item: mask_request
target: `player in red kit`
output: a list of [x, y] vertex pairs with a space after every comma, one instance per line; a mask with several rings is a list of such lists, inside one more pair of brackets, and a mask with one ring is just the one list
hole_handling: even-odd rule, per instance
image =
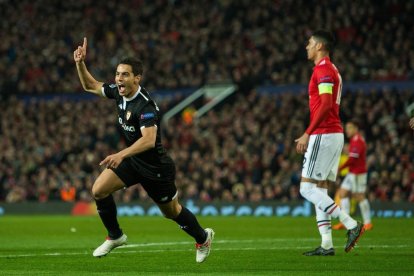
[[339, 116], [339, 109], [342, 87], [342, 79], [335, 65], [331, 63], [330, 56], [334, 41], [332, 35], [326, 31], [317, 31], [310, 37], [306, 47], [308, 59], [313, 61], [315, 65], [308, 89], [309, 93], [310, 124], [303, 135], [295, 140], [297, 153], [304, 154], [300, 192], [303, 197], [315, 205], [317, 224], [322, 240], [321, 245], [313, 251], [304, 252], [305, 256], [324, 256], [335, 255], [332, 239], [331, 222], [331, 217], [338, 218], [348, 230], [345, 251], [350, 252], [364, 231], [362, 223], [356, 221], [340, 208], [328, 194], [328, 183], [336, 181], [340, 155], [342, 150], [344, 141], [343, 130]]
[[[357, 121], [350, 121], [345, 126], [345, 131], [347, 136], [350, 140], [349, 145], [349, 150], [348, 159], [344, 164], [339, 167], [339, 171], [345, 168], [349, 168], [349, 172], [344, 179], [338, 192], [341, 202], [341, 207], [345, 212], [350, 213], [350, 201], [349, 197], [351, 193], [353, 198], [358, 202], [363, 220], [365, 230], [370, 230], [374, 227], [371, 222], [370, 207], [367, 197], [366, 199], [367, 179], [366, 150], [366, 143], [359, 131], [359, 127]], [[333, 230], [345, 229], [344, 225], [341, 222], [333, 226]]]

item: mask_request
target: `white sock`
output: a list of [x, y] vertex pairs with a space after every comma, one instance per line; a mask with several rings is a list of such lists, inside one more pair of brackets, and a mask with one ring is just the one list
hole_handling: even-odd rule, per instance
[[339, 219], [345, 227], [349, 230], [355, 228], [357, 226], [357, 222], [351, 217], [346, 213], [344, 212], [346, 211], [341, 210], [339, 217]]
[[334, 200], [330, 197], [329, 197], [327, 193], [327, 189], [321, 188], [316, 187], [316, 184], [308, 182], [302, 182], [300, 185], [300, 192], [303, 197], [314, 204], [318, 208], [327, 214], [334, 218], [340, 217], [341, 210], [339, 206], [335, 204]]
[[359, 205], [361, 212], [363, 220], [363, 223], [366, 224], [371, 223], [370, 209], [370, 205], [368, 200], [366, 199], [362, 200], [364, 201], [359, 202]]
[[341, 209], [348, 214], [350, 214], [350, 202], [349, 197], [344, 197], [346, 198], [341, 198], [341, 202], [340, 200], [341, 205]]
[[315, 206], [316, 216], [318, 228], [320, 234], [322, 239], [321, 243], [321, 247], [325, 249], [328, 249], [333, 248], [332, 235], [331, 224], [331, 220], [330, 216]]
[[321, 243], [321, 247], [324, 249], [329, 249], [333, 248], [332, 236], [332, 232], [330, 230], [330, 232], [325, 234], [321, 234], [322, 241]]

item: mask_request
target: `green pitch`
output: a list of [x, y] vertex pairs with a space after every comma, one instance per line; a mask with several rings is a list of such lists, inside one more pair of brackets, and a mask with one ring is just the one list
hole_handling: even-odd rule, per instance
[[116, 249], [104, 258], [92, 258], [92, 252], [105, 238], [103, 227], [97, 217], [43, 216], [0, 216], [0, 275], [155, 275], [244, 275], [248, 274], [263, 275], [314, 275], [318, 274], [333, 275], [379, 275], [414, 275], [414, 219], [374, 219], [374, 230], [366, 232], [355, 249], [348, 254], [344, 252], [345, 231], [334, 231], [334, 242], [336, 249], [336, 257], [306, 257], [301, 255], [303, 251], [317, 247], [319, 243], [319, 236], [314, 218], [304, 218], [200, 217], [200, 223], [205, 227], [212, 227], [216, 233], [211, 254], [205, 263], [199, 264], [195, 262], [194, 242], [173, 222], [160, 217], [120, 217], [121, 226], [129, 238], [128, 246]]

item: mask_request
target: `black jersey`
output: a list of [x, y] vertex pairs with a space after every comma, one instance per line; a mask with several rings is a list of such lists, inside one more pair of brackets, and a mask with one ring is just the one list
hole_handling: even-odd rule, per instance
[[130, 157], [133, 162], [138, 170], [149, 177], [158, 174], [159, 170], [166, 165], [173, 163], [172, 159], [167, 155], [166, 151], [161, 142], [160, 119], [159, 108], [149, 94], [143, 87], [139, 87], [138, 92], [131, 98], [120, 96], [116, 84], [104, 84], [102, 90], [103, 95], [116, 101], [118, 113], [118, 125], [128, 146], [130, 146], [142, 137], [141, 128], [156, 126], [157, 128], [155, 147], [136, 155]]

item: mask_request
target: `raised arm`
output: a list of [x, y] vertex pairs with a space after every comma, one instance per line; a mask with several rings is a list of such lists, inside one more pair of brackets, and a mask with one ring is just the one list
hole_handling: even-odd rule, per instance
[[98, 81], [91, 75], [87, 69], [84, 61], [85, 61], [87, 46], [87, 39], [85, 36], [82, 46], [78, 46], [78, 47], [74, 52], [74, 61], [75, 61], [78, 74], [81, 83], [84, 90], [93, 93], [97, 95], [102, 96], [101, 90], [103, 85], [103, 83]]

